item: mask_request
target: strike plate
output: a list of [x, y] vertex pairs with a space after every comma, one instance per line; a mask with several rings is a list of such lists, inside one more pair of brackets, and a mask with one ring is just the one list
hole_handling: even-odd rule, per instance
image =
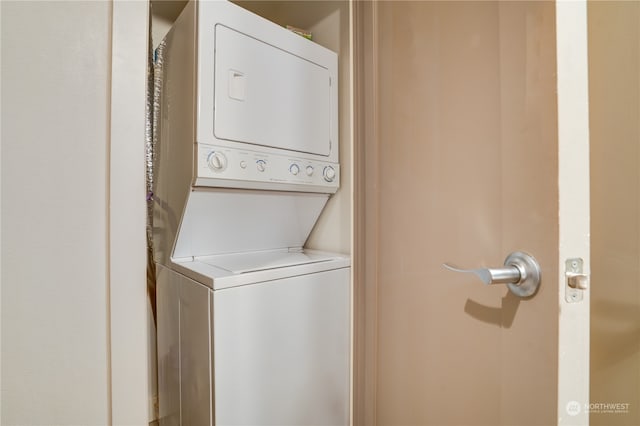
[[582, 258], [571, 258], [566, 260], [565, 265], [565, 298], [566, 302], [571, 303], [582, 302], [584, 295], [584, 291], [587, 289], [588, 277], [584, 272], [584, 263]]

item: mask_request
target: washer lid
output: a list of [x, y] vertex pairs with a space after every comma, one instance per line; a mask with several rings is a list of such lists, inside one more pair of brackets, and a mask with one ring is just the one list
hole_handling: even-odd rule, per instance
[[172, 268], [181, 273], [215, 290], [219, 290], [227, 288], [295, 277], [337, 269], [349, 267], [351, 262], [348, 256], [311, 250], [295, 251], [283, 249], [266, 251], [196, 257], [192, 259], [172, 259]]
[[241, 253], [212, 256], [199, 259], [200, 262], [223, 269], [234, 274], [241, 274], [272, 269], [282, 268], [290, 266], [324, 262], [334, 259], [336, 257], [320, 253], [313, 252], [291, 251], [266, 251], [246, 253]]

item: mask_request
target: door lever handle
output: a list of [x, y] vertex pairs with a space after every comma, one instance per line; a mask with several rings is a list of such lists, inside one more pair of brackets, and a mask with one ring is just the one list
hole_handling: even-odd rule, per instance
[[522, 275], [518, 267], [512, 266], [501, 268], [490, 268], [468, 269], [462, 269], [450, 264], [444, 263], [443, 266], [447, 269], [454, 272], [471, 273], [477, 275], [486, 285], [495, 284], [515, 283], [520, 281]]
[[474, 274], [480, 278], [484, 284], [488, 285], [493, 284], [507, 284], [511, 292], [520, 297], [527, 297], [535, 294], [540, 284], [541, 278], [541, 271], [538, 263], [534, 257], [524, 252], [515, 252], [506, 257], [503, 268], [490, 268], [464, 269], [445, 263], [442, 265], [447, 269], [454, 272], [470, 273]]

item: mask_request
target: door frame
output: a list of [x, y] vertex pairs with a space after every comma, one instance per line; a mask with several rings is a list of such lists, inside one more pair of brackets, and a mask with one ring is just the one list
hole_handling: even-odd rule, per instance
[[587, 0], [570, 1], [558, 0], [556, 4], [556, 43], [557, 65], [559, 219], [559, 287], [558, 302], [560, 307], [558, 333], [558, 425], [587, 425], [589, 421], [588, 408], [589, 400], [590, 290], [582, 290], [584, 300], [574, 303], [568, 302], [565, 269], [566, 259], [581, 258], [584, 263], [584, 273], [590, 277], [590, 215], [589, 128]]
[[149, 341], [146, 278], [146, 255], [145, 146], [145, 119], [147, 64], [149, 25], [149, 0], [139, 1], [114, 0], [111, 4], [111, 54], [110, 131], [107, 157], [108, 186], [105, 190], [108, 201], [107, 269], [108, 361], [109, 423], [114, 425], [129, 424], [148, 424], [150, 419], [148, 348]]
[[377, 2], [351, 0], [352, 63], [353, 117], [353, 216], [353, 273], [354, 313], [353, 398], [352, 425], [376, 425], [377, 341], [377, 273], [379, 240], [377, 230], [379, 220], [377, 206], [379, 201], [378, 192], [379, 137], [378, 126], [378, 85], [377, 62], [378, 39], [377, 32]]

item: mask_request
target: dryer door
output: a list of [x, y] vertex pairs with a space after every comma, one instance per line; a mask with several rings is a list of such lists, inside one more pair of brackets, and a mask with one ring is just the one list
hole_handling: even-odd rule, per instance
[[331, 82], [329, 70], [313, 62], [221, 24], [216, 24], [215, 29], [215, 105], [214, 136], [219, 139], [325, 156], [329, 156], [331, 149]]

